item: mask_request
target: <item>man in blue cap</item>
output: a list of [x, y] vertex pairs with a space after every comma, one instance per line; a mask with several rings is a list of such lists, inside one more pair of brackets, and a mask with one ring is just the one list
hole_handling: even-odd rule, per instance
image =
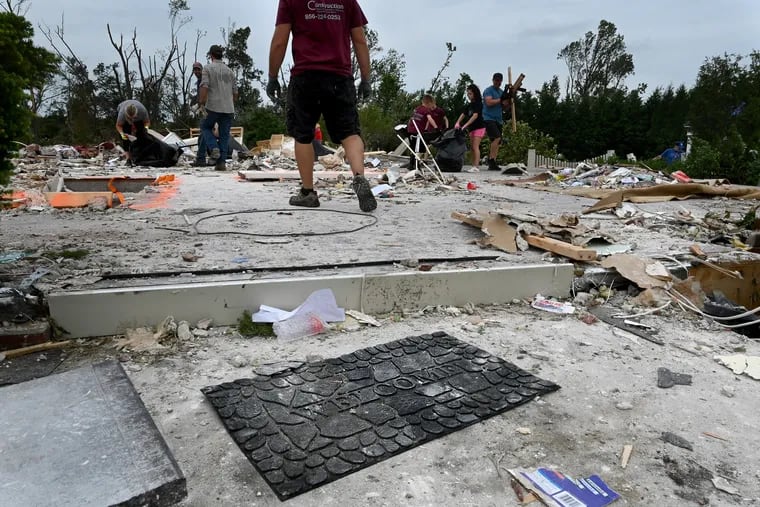
[[673, 163], [681, 160], [684, 149], [684, 142], [676, 142], [672, 148], [668, 148], [654, 159], [661, 159], [665, 161], [667, 165], [671, 165]]

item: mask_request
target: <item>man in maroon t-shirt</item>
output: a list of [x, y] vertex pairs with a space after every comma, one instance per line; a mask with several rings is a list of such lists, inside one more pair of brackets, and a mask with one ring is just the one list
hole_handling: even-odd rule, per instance
[[278, 76], [284, 58], [291, 33], [293, 34], [292, 52], [294, 63], [288, 88], [287, 107], [287, 131], [295, 140], [295, 153], [302, 184], [299, 194], [290, 198], [290, 204], [296, 206], [319, 207], [319, 199], [313, 187], [314, 153], [312, 143], [314, 136], [314, 125], [324, 116], [326, 127], [333, 141], [342, 143], [353, 174], [353, 188], [362, 211], [369, 212], [377, 208], [377, 202], [365, 177], [363, 163], [364, 149], [356, 104], [357, 92], [354, 86], [350, 51], [353, 44], [361, 74], [359, 93], [363, 99], [368, 98], [371, 91], [369, 83], [370, 61], [368, 48], [363, 27], [368, 23], [356, 0], [280, 0], [275, 29], [270, 49], [267, 95], [276, 102], [281, 92]]

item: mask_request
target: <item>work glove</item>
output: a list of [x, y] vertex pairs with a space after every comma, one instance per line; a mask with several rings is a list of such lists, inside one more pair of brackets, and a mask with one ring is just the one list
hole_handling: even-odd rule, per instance
[[281, 87], [279, 82], [277, 78], [270, 76], [266, 87], [266, 91], [267, 95], [273, 102], [277, 102], [280, 96], [281, 92]]
[[206, 105], [200, 105], [199, 104], [197, 113], [200, 118], [206, 118], [207, 114], [208, 114], [206, 109], [205, 106]]
[[368, 80], [362, 79], [360, 82], [358, 89], [358, 95], [360, 100], [369, 100], [371, 93], [371, 86]]
[[120, 136], [122, 140], [127, 140], [128, 138], [127, 133], [126, 135], [123, 131]]

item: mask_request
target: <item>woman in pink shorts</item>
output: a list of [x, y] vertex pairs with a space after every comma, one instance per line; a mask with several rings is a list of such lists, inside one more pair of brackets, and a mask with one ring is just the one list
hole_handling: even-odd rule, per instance
[[455, 129], [466, 129], [469, 133], [471, 142], [472, 160], [472, 166], [477, 168], [480, 163], [480, 143], [486, 132], [485, 125], [482, 116], [483, 105], [481, 92], [475, 83], [467, 86], [466, 91], [469, 102], [463, 109], [455, 124]]

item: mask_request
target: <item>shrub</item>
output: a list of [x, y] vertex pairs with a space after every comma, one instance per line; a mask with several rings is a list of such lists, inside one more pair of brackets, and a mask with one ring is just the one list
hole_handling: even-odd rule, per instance
[[691, 152], [683, 164], [683, 169], [690, 177], [699, 179], [706, 178], [715, 178], [726, 177], [720, 166], [720, 152], [707, 142], [699, 138], [694, 138]]
[[371, 104], [359, 109], [359, 114], [361, 129], [366, 151], [382, 150], [391, 151], [395, 149], [400, 143], [395, 133], [394, 128], [398, 122], [377, 105]]
[[[513, 133], [511, 127], [511, 122], [507, 122], [504, 127], [503, 134], [504, 136], [502, 144], [499, 149], [499, 163], [527, 162], [527, 154], [529, 149], [535, 149], [538, 155], [553, 157], [557, 156], [557, 150], [555, 142], [552, 137], [533, 128], [529, 124], [522, 122], [517, 122], [517, 131]], [[486, 142], [485, 152], [481, 147], [481, 153], [487, 154], [489, 148], [490, 142]]]
[[271, 138], [272, 134], [284, 134], [286, 130], [284, 115], [280, 112], [272, 107], [257, 107], [245, 113], [241, 119], [241, 124], [244, 128], [245, 136], [245, 144], [249, 147], [255, 147], [258, 140], [267, 140]]

